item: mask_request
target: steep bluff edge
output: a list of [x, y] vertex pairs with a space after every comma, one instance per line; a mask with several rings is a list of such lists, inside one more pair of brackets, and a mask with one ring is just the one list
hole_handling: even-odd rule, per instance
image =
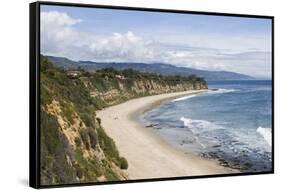
[[41, 174], [41, 184], [45, 185], [109, 181], [124, 180], [129, 179], [126, 170], [129, 166], [125, 158], [118, 151], [113, 139], [106, 134], [102, 127], [102, 121], [96, 117], [95, 111], [111, 105], [115, 105], [133, 98], [152, 95], [198, 89], [207, 89], [207, 85], [204, 79], [192, 75], [188, 77], [176, 76], [163, 76], [158, 74], [144, 73], [130, 69], [120, 71], [110, 68], [99, 70], [94, 73], [87, 72], [82, 70], [70, 71], [64, 70], [56, 67], [45, 57], [41, 55], [40, 72], [40, 116], [41, 124], [40, 128], [41, 156], [40, 160]]

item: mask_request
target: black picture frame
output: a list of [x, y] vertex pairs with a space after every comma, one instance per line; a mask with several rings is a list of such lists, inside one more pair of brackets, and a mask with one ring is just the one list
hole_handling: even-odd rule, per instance
[[[131, 7], [120, 6], [98, 5], [73, 3], [50, 2], [44, 1], [30, 3], [29, 13], [30, 17], [29, 20], [30, 34], [29, 32], [30, 40], [30, 47], [29, 51], [30, 67], [29, 83], [30, 87], [29, 96], [29, 169], [29, 183], [30, 187], [37, 188], [71, 187], [74, 186], [98, 185], [143, 182], [174, 180], [196, 179], [201, 178], [226, 177], [241, 176], [251, 175], [270, 174], [274, 174], [274, 100], [274, 16], [240, 14], [196, 11], [161, 9], [153, 8]], [[58, 6], [79, 7], [96, 8], [111, 9], [126, 10], [141, 11], [171, 13], [197, 14], [202, 15], [206, 15], [229, 16], [234, 17], [257, 18], [262, 18], [271, 20], [272, 25], [271, 34], [272, 45], [271, 50], [272, 86], [272, 171], [261, 172], [233, 173], [227, 174], [191, 176], [173, 177], [148, 179], [132, 180], [108, 182], [79, 183], [73, 184], [45, 185], [40, 185], [40, 71], [40, 6], [42, 5], [51, 5]]]

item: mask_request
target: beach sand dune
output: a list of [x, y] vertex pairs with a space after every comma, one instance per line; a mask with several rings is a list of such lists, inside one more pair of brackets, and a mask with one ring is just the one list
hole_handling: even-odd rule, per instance
[[103, 127], [109, 136], [113, 138], [120, 152], [121, 156], [125, 156], [128, 161], [129, 167], [127, 171], [130, 179], [142, 179], [155, 178], [174, 177], [199, 175], [220, 174], [236, 172], [228, 168], [219, 165], [215, 161], [207, 160], [195, 155], [181, 152], [169, 144], [149, 128], [145, 128], [141, 123], [137, 121], [136, 117], [140, 114], [165, 100], [190, 94], [199, 93], [204, 90], [199, 91], [190, 91], [164, 94], [133, 99], [121, 104], [113, 106], [97, 112], [97, 116], [101, 118], [102, 124]]

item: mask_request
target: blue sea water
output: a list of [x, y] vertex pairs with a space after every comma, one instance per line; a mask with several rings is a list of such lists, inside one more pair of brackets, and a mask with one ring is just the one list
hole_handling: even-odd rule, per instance
[[272, 167], [271, 140], [272, 114], [272, 86], [270, 80], [250, 80], [246, 81], [214, 81], [208, 83], [210, 91], [194, 95], [186, 96], [167, 101], [156, 108], [143, 114], [140, 118], [148, 124], [155, 124], [154, 130], [170, 143], [183, 151], [197, 154], [201, 156], [216, 160], [222, 165], [238, 169], [244, 172], [250, 172], [271, 171]]

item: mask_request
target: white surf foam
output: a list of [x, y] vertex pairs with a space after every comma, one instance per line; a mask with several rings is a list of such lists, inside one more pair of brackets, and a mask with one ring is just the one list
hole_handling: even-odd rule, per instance
[[214, 90], [210, 90], [207, 92], [205, 93], [212, 94], [219, 94], [228, 93], [235, 92], [238, 90], [236, 89], [218, 89]]
[[211, 122], [204, 120], [198, 120], [182, 117], [181, 116], [180, 120], [183, 121], [185, 126], [192, 130], [194, 129], [201, 130], [209, 130], [218, 129], [222, 128], [222, 127]]
[[236, 89], [218, 89], [214, 90], [209, 90], [209, 91], [194, 95], [189, 95], [178, 98], [175, 99], [170, 102], [176, 102], [186, 100], [194, 97], [199, 96], [202, 94], [206, 94], [210, 95], [215, 94], [219, 94], [228, 93], [235, 92], [238, 90]]
[[192, 98], [196, 96], [197, 95], [190, 95], [182, 97], [172, 100], [172, 102], [175, 102], [184, 100]]
[[[184, 126], [189, 127], [189, 128], [194, 134], [194, 129], [192, 125], [192, 123], [194, 120], [182, 117], [179, 119], [184, 122]], [[194, 136], [194, 137], [200, 146], [205, 149], [206, 147], [203, 143], [202, 144], [197, 136]]]
[[206, 148], [206, 144], [205, 146], [199, 139], [197, 135], [201, 136], [204, 133], [209, 133], [209, 132], [217, 129], [221, 129], [222, 127], [211, 122], [204, 120], [196, 120], [183, 117], [181, 117], [180, 120], [184, 122], [184, 126], [188, 127], [191, 132], [195, 135], [195, 138], [198, 143], [199, 144], [204, 148]]
[[269, 145], [270, 147], [271, 145], [272, 140], [272, 136], [271, 129], [269, 128], [264, 128], [260, 126], [257, 128], [257, 131], [265, 140]]

